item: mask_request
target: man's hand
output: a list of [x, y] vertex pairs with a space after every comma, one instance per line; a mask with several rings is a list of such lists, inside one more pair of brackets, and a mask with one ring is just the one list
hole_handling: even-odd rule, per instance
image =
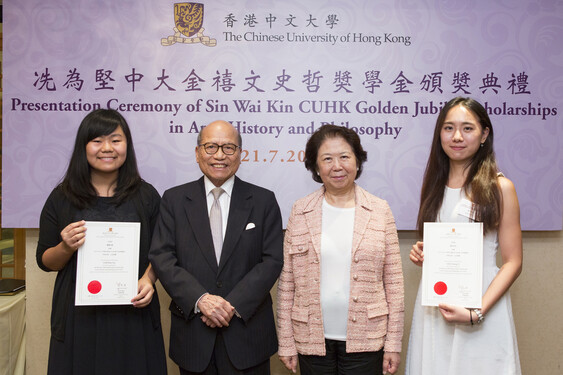
[[216, 295], [206, 294], [198, 302], [197, 306], [203, 315], [201, 318], [204, 323], [211, 328], [222, 327], [227, 327], [235, 312], [235, 308], [227, 301], [223, 298]]

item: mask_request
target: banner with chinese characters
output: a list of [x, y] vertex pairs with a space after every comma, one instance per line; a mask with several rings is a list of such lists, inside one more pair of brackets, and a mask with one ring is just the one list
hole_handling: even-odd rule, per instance
[[421, 181], [438, 112], [445, 102], [456, 96], [471, 96], [485, 105], [494, 125], [496, 153], [501, 171], [514, 182], [520, 200], [522, 227], [528, 230], [558, 230], [562, 228], [563, 194], [563, 122], [562, 118], [563, 68], [563, 3], [556, 1], [355, 1], [202, 1], [195, 3], [158, 0], [93, 1], [27, 0], [3, 2], [3, 73], [2, 226], [7, 227], [38, 227], [40, 210], [50, 191], [60, 182], [66, 170], [77, 128], [86, 114], [96, 108], [114, 108], [122, 113], [131, 127], [141, 175], [160, 191], [197, 178], [202, 175], [195, 160], [196, 137], [204, 125], [222, 118], [237, 127], [244, 139], [239, 177], [275, 191], [286, 221], [294, 201], [318, 188], [303, 164], [305, 142], [313, 131], [326, 122], [356, 129], [369, 156], [357, 184], [389, 202], [400, 230], [415, 228]]

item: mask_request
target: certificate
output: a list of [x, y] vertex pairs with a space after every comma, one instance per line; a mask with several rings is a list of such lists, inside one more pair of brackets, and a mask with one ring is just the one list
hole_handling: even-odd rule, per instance
[[75, 306], [86, 305], [126, 305], [131, 304], [131, 299], [137, 294], [140, 233], [140, 223], [118, 222], [104, 222], [86, 221], [86, 239], [83, 245], [77, 251], [77, 267], [75, 301]]
[[422, 306], [436, 306], [441, 303], [457, 305], [469, 308], [480, 308], [482, 296], [483, 248], [483, 228], [482, 223], [424, 223], [424, 260], [422, 270]]

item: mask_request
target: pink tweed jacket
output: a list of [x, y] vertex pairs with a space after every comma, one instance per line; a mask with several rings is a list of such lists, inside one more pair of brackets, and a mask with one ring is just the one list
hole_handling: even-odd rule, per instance
[[[356, 185], [355, 190], [356, 203], [350, 281], [350, 294], [346, 346], [346, 352], [358, 352], [377, 351], [383, 348], [387, 352], [400, 352], [403, 332], [404, 308], [404, 292], [401, 260], [395, 222], [387, 202], [374, 196]], [[278, 283], [277, 304], [277, 324], [280, 356], [292, 356], [298, 353], [306, 355], [325, 355], [323, 320], [320, 302], [320, 253], [322, 222], [322, 203], [325, 190], [322, 186], [319, 190], [297, 201], [292, 209], [284, 239], [284, 266]]]

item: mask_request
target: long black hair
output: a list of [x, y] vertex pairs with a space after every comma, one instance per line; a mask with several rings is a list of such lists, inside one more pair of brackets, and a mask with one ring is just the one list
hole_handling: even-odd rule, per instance
[[479, 102], [470, 98], [456, 97], [448, 102], [441, 111], [437, 119], [430, 153], [423, 180], [417, 226], [418, 233], [422, 236], [424, 222], [431, 222], [436, 220], [444, 197], [444, 190], [448, 180], [450, 165], [449, 159], [442, 147], [440, 135], [445, 120], [448, 113], [453, 107], [460, 105], [471, 111], [477, 119], [483, 131], [488, 127], [489, 133], [485, 141], [471, 159], [466, 167], [468, 171], [466, 180], [463, 186], [465, 192], [474, 204], [474, 213], [477, 221], [483, 222], [485, 232], [498, 227], [501, 213], [501, 194], [497, 179], [498, 170], [493, 147], [494, 135], [492, 124], [486, 110]]
[[95, 138], [111, 134], [120, 126], [126, 138], [127, 148], [127, 153], [125, 161], [119, 169], [117, 184], [113, 198], [118, 205], [139, 188], [141, 180], [138, 170], [130, 129], [124, 117], [117, 110], [107, 109], [98, 109], [89, 113], [82, 121], [78, 129], [73, 150], [65, 176], [59, 186], [67, 198], [78, 208], [85, 208], [93, 205], [98, 195], [96, 190], [91, 182], [91, 167], [87, 161], [86, 150], [86, 145]]

